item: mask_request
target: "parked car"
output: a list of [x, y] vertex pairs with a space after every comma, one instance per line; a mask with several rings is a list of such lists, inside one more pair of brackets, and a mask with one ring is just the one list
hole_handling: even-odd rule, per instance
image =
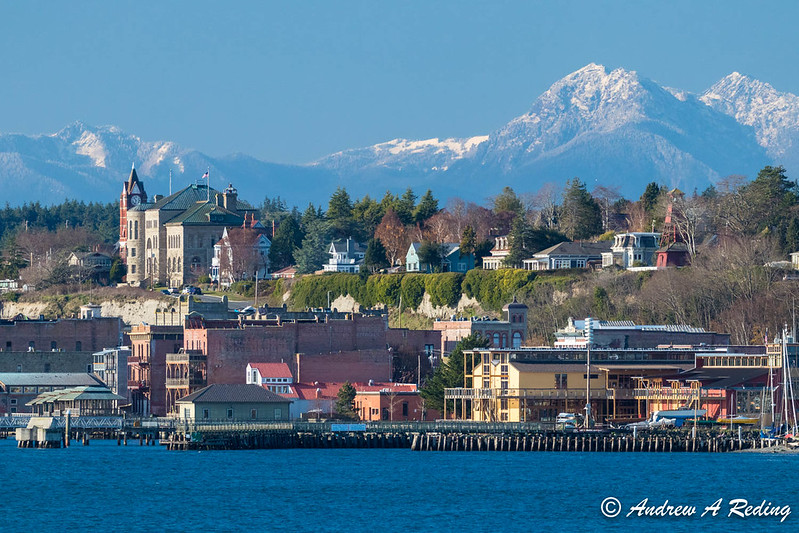
[[189, 286], [185, 286], [182, 291], [183, 294], [197, 295], [201, 295], [202, 293], [201, 289], [199, 287]]

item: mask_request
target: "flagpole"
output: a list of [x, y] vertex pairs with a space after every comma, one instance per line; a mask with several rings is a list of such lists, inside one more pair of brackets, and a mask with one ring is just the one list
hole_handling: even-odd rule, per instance
[[207, 202], [210, 203], [210, 167], [208, 167], [207, 170], [206, 174], [207, 182]]

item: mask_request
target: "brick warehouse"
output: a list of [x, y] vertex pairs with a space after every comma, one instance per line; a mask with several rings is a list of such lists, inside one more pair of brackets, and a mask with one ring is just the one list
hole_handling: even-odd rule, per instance
[[[318, 361], [312, 364], [314, 374], [328, 369], [339, 374], [351, 372], [351, 381], [385, 380], [390, 379], [389, 353], [386, 342], [386, 325], [384, 317], [371, 317], [348, 313], [344, 319], [300, 320], [284, 321], [279, 318], [267, 320], [206, 320], [200, 317], [187, 319], [184, 330], [184, 349], [188, 351], [198, 351], [206, 356], [208, 383], [244, 383], [243, 370], [249, 362], [287, 362], [297, 379], [297, 354], [301, 354], [300, 359], [310, 365], [314, 355], [325, 355], [338, 361], [328, 364]], [[327, 379], [305, 375], [302, 380], [331, 381]]]
[[[324, 312], [318, 313], [285, 313], [266, 319], [210, 320], [197, 316], [187, 318], [184, 325], [183, 353], [167, 355], [167, 411], [172, 406], [174, 400], [207, 384], [222, 383], [245, 383], [244, 371], [248, 363], [286, 362], [295, 381], [311, 382], [344, 381], [391, 381], [393, 369], [400, 357], [413, 355], [413, 371], [417, 370], [417, 354], [424, 355], [430, 346], [435, 346], [441, 341], [438, 332], [419, 334], [405, 330], [388, 330], [386, 315], [371, 316], [351, 313]], [[422, 356], [427, 369], [430, 363]]]
[[86, 314], [84, 318], [46, 320], [42, 318], [30, 320], [20, 317], [0, 321], [0, 372], [91, 372], [92, 354], [105, 348], [119, 346], [122, 341], [122, 321], [117, 317], [99, 317], [94, 309], [89, 309], [92, 313]]

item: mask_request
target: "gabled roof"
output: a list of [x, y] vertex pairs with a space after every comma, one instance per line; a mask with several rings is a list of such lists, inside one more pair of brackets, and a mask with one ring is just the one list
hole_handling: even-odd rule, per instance
[[332, 242], [330, 247], [331, 253], [348, 253], [365, 252], [365, 247], [360, 243], [350, 238], [348, 239], [339, 239]]
[[292, 378], [292, 375], [288, 366], [286, 363], [249, 363], [250, 367], [258, 370], [262, 378]]
[[286, 399], [258, 385], [252, 384], [213, 384], [177, 400], [178, 403], [287, 403]]
[[601, 241], [599, 242], [562, 242], [545, 249], [534, 254], [534, 257], [538, 257], [556, 255], [593, 256], [600, 257], [602, 253], [610, 251], [612, 244], [610, 241]]

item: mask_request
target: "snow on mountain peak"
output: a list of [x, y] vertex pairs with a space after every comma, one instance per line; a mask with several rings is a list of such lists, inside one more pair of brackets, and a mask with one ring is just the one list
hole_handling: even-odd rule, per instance
[[759, 143], [774, 157], [781, 160], [792, 146], [796, 145], [799, 140], [799, 97], [791, 93], [777, 91], [774, 86], [738, 72], [733, 72], [715, 83], [699, 97], [702, 102], [715, 109], [735, 118], [739, 123], [753, 127]]

